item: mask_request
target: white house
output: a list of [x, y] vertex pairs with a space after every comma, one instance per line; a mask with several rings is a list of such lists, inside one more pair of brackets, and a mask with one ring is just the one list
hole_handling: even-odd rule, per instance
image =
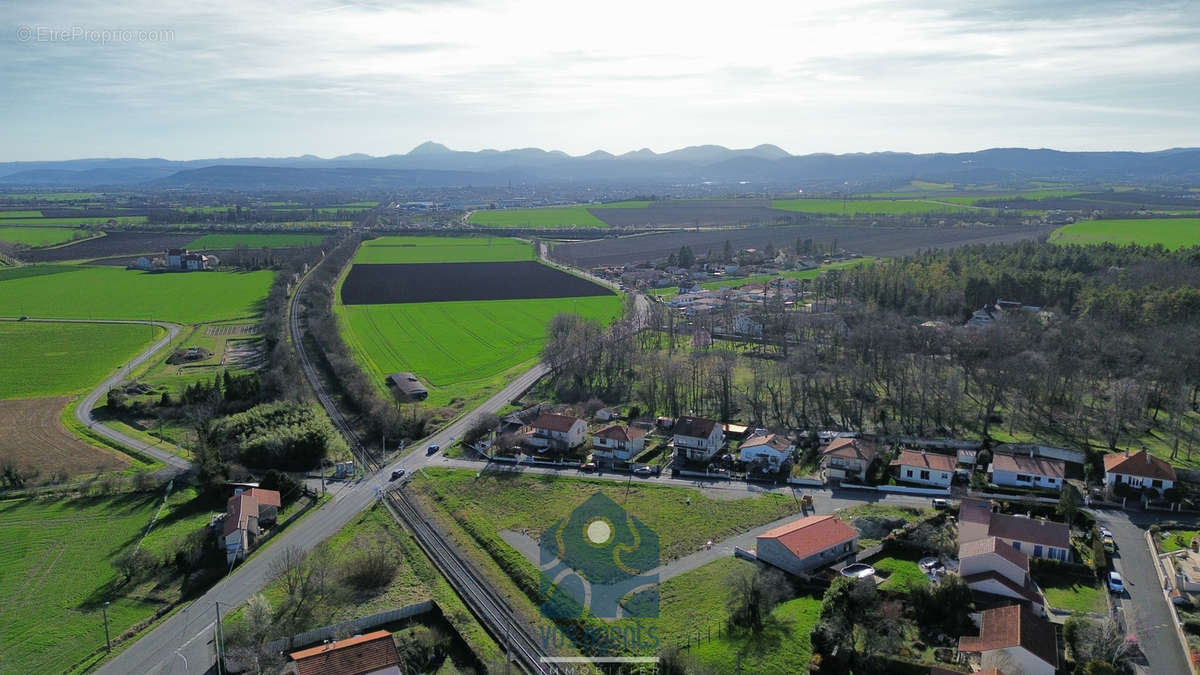
[[785, 437], [777, 434], [756, 434], [745, 440], [739, 448], [741, 461], [748, 464], [756, 463], [765, 466], [766, 470], [773, 472], [778, 471], [787, 462], [792, 459], [796, 448], [795, 444]]
[[531, 425], [532, 432], [528, 438], [529, 444], [539, 447], [566, 449], [577, 447], [584, 442], [587, 428], [585, 421], [575, 417], [549, 413], [543, 413], [537, 417]]
[[803, 574], [819, 567], [830, 564], [855, 553], [857, 549], [858, 531], [833, 515], [814, 515], [797, 520], [770, 530], [756, 537], [756, 553], [758, 560], [795, 574]]
[[740, 314], [734, 318], [733, 330], [735, 334], [759, 337], [763, 336], [763, 324], [750, 316], [745, 314]]
[[991, 536], [963, 543], [959, 547], [959, 574], [967, 585], [974, 591], [1028, 602], [1037, 614], [1044, 615], [1044, 598], [1029, 574], [1029, 557], [997, 537]]
[[896, 477], [899, 481], [942, 487], [948, 487], [951, 483], [956, 465], [956, 457], [934, 453], [904, 449], [898, 458], [891, 462], [891, 466], [896, 467]]
[[227, 510], [223, 520], [222, 539], [227, 557], [227, 565], [237, 560], [244, 559], [261, 531], [261, 526], [273, 524], [282, 501], [277, 491], [258, 488], [252, 488], [244, 491], [240, 489], [227, 501]]
[[646, 430], [638, 427], [619, 425], [611, 425], [593, 434], [593, 455], [597, 458], [624, 461], [628, 461], [643, 451], [645, 442]]
[[993, 458], [989, 471], [992, 475], [992, 482], [999, 486], [1028, 487], [1061, 490], [1065, 475], [1065, 463], [1059, 460], [1022, 454], [1003, 454], [997, 453]]
[[868, 470], [876, 456], [876, 448], [874, 443], [856, 438], [843, 436], [830, 437], [828, 442], [820, 448], [821, 464], [826, 471], [828, 477], [842, 479], [850, 477], [856, 478], [861, 482], [866, 480]]
[[958, 524], [959, 545], [988, 537], [995, 537], [1028, 556], [1070, 562], [1072, 558], [1069, 527], [1064, 523], [1013, 515], [992, 512], [990, 503], [984, 500], [962, 499], [960, 506]]
[[1132, 454], [1127, 450], [1123, 453], [1115, 453], [1104, 455], [1105, 482], [1109, 489], [1119, 483], [1126, 483], [1136, 488], [1151, 487], [1161, 492], [1173, 486], [1177, 479], [1175, 470], [1168, 462], [1152, 455], [1144, 449]]
[[674, 443], [677, 453], [682, 453], [685, 459], [692, 461], [706, 461], [712, 458], [724, 445], [724, 432], [723, 425], [713, 420], [693, 417], [680, 417], [674, 425]]
[[983, 670], [994, 669], [1009, 673], [1022, 673], [1026, 675], [1054, 675], [1059, 664], [1057, 637], [1053, 624], [1037, 615], [1025, 605], [1012, 605], [983, 611], [980, 617], [980, 634], [976, 636], [964, 636], [959, 639], [959, 652], [971, 654], [979, 654]]

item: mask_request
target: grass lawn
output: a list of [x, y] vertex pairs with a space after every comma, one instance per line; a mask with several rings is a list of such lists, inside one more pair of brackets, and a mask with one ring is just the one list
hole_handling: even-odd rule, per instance
[[1092, 244], [1107, 243], [1124, 244], [1133, 243], [1145, 245], [1160, 244], [1169, 249], [1200, 245], [1200, 218], [1172, 218], [1162, 219], [1100, 220], [1078, 222], [1055, 230], [1050, 237], [1049, 242], [1063, 244]]
[[837, 199], [789, 199], [785, 200], [772, 200], [771, 207], [777, 209], [808, 213], [843, 215], [903, 215], [933, 213], [950, 213], [976, 210], [968, 206], [940, 203], [924, 199], [848, 199], [844, 201]]
[[517, 239], [489, 237], [414, 237], [391, 236], [378, 238], [363, 243], [353, 259], [353, 263], [376, 263], [490, 262], [521, 261], [537, 259], [532, 244]]
[[[1199, 532], [1195, 530], [1173, 530], [1166, 532], [1160, 532], [1158, 536], [1158, 542], [1161, 549], [1164, 553], [1172, 552], [1189, 548], [1190, 542]], [[1163, 537], [1164, 533], [1168, 536]]]
[[[0, 599], [0, 672], [62, 672], [104, 650], [105, 641], [101, 606], [104, 601], [112, 602], [107, 611], [111, 633], [114, 638], [132, 626], [151, 617], [157, 609], [180, 598], [180, 578], [172, 572], [159, 579], [122, 586], [112, 562], [124, 551], [136, 545], [162, 503], [162, 493], [100, 497], [0, 500]], [[142, 547], [159, 554], [179, 537], [208, 523], [209, 509], [194, 502], [191, 490], [174, 494]]]
[[151, 319], [183, 323], [199, 323], [259, 315], [273, 276], [271, 271], [237, 272], [151, 273], [98, 266], [39, 265], [0, 270], [0, 316], [26, 315], [49, 318]]
[[467, 221], [471, 224], [487, 227], [512, 228], [550, 228], [573, 227], [606, 228], [610, 226], [592, 214], [591, 210], [610, 208], [644, 208], [650, 204], [644, 201], [629, 201], [597, 205], [581, 205], [561, 207], [545, 207], [522, 209], [486, 210], [473, 212]]
[[915, 588], [928, 585], [929, 581], [919, 568], [915, 561], [886, 557], [869, 563], [877, 570], [891, 575], [880, 585], [880, 589], [904, 592], [908, 592]]
[[274, 248], [297, 247], [320, 243], [325, 237], [319, 234], [222, 234], [218, 233], [204, 235], [188, 243], [186, 248], [205, 249], [231, 249], [238, 246], [245, 246], [249, 248], [257, 248], [270, 247]]
[[477, 479], [474, 471], [426, 468], [412, 485], [421, 490], [435, 494], [442, 508], [459, 520], [472, 520], [492, 532], [505, 529], [517, 531], [525, 530], [535, 540], [541, 533], [597, 492], [605, 493], [659, 535], [660, 561], [665, 562], [699, 551], [707, 540], [717, 541], [798, 512], [798, 504], [789, 496], [770, 494], [734, 500], [710, 498], [693, 489], [553, 476], [526, 476], [506, 474], [485, 474]]
[[774, 609], [761, 633], [738, 632], [705, 642], [688, 650], [701, 663], [720, 672], [736, 672], [738, 664], [737, 654], [742, 653], [740, 664], [742, 672], [783, 675], [805, 671], [812, 655], [810, 635], [819, 618], [821, 598], [801, 597], [783, 603]]
[[1034, 578], [1043, 591], [1048, 605], [1055, 608], [1064, 610], [1105, 614], [1107, 610], [1106, 590], [1094, 579], [1082, 576], [1056, 575], [1041, 573]]
[[[854, 526], [853, 520], [858, 518], [881, 519], [901, 521], [906, 524], [913, 523], [932, 514], [932, 508], [901, 507], [882, 504], [867, 503], [837, 511], [837, 514], [841, 519]], [[881, 539], [865, 537], [859, 539], [860, 548], [867, 548], [879, 544]]]
[[84, 391], [93, 387], [113, 371], [162, 335], [163, 330], [154, 326], [131, 324], [52, 323], [2, 321], [0, 325], [0, 363], [4, 363], [5, 376], [0, 379], [0, 399], [56, 396]]
[[40, 247], [70, 241], [75, 238], [89, 235], [85, 231], [68, 228], [42, 227], [0, 227], [0, 241], [19, 244], [24, 244], [34, 247]]

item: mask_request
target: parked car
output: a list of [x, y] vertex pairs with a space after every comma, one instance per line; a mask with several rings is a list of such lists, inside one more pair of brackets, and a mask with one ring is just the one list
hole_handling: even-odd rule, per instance
[[440, 450], [440, 446], [436, 444], [430, 444], [427, 448], [427, 455], [432, 455], [436, 453]]
[[1117, 548], [1117, 545], [1114, 538], [1110, 535], [1102, 535], [1102, 541], [1103, 547], [1106, 552], [1111, 554], [1116, 552]]
[[1109, 572], [1108, 583], [1109, 592], [1120, 595], [1126, 590], [1124, 589], [1123, 580], [1119, 572], [1114, 570]]
[[407, 470], [403, 469], [399, 469], [394, 471], [393, 471], [389, 480], [394, 481], [404, 476]]
[[942, 498], [932, 498], [932, 504], [933, 508], [938, 509], [949, 509], [949, 500]]
[[649, 476], [654, 474], [653, 468], [649, 466], [639, 466], [634, 469], [632, 473], [642, 476]]
[[591, 472], [596, 471], [597, 465], [593, 462], [587, 462], [580, 465], [579, 470], [586, 472]]
[[1110, 530], [1102, 526], [1097, 529], [1102, 537], [1111, 537], [1113, 536]]

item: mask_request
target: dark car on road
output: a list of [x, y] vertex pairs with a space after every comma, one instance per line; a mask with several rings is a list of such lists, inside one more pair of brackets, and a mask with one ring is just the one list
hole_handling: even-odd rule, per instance
[[440, 445], [432, 444], [427, 447], [427, 455], [432, 455], [436, 453], [440, 450]]
[[403, 469], [399, 469], [394, 471], [393, 471], [389, 480], [394, 481], [404, 476], [407, 470]]

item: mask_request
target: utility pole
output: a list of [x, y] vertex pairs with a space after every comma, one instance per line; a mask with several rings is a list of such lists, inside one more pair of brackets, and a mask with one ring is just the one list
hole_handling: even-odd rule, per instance
[[110, 604], [107, 600], [102, 607], [104, 622], [106, 642], [106, 650], [111, 653], [111, 645], [108, 621], [107, 618], [107, 608]]
[[215, 601], [216, 611], [215, 636], [216, 660], [217, 671], [218, 675], [224, 675], [223, 664], [223, 638], [221, 624], [221, 615], [219, 605], [219, 601]]

